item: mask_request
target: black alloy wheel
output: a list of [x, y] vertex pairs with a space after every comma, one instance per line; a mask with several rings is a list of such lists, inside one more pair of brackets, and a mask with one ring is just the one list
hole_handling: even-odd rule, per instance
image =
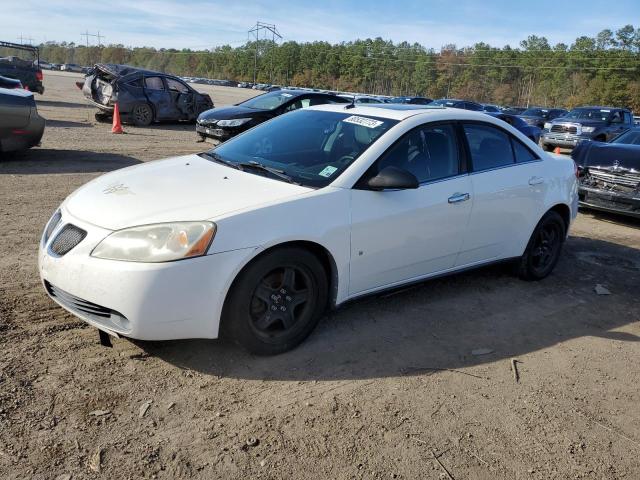
[[239, 275], [230, 289], [223, 313], [222, 326], [223, 332], [252, 353], [262, 355], [270, 355], [284, 352], [293, 348], [303, 341], [312, 331], [327, 306], [328, 288], [327, 274], [321, 262], [313, 253], [298, 247], [279, 249], [266, 253], [248, 265]]
[[519, 261], [518, 272], [520, 277], [527, 280], [539, 280], [544, 278], [550, 274], [558, 261], [565, 238], [566, 228], [564, 221], [560, 215], [554, 211], [550, 211], [545, 214], [536, 227], [530, 239], [524, 254]]

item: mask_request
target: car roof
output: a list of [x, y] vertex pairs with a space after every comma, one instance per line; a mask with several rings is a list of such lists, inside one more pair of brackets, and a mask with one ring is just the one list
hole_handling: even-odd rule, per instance
[[417, 115], [423, 115], [426, 117], [433, 117], [434, 121], [452, 119], [487, 121], [491, 117], [484, 112], [467, 110], [440, 106], [399, 104], [357, 104], [353, 107], [349, 108], [344, 104], [327, 104], [310, 107], [304, 110], [310, 110], [327, 111], [339, 113], [345, 113], [356, 116], [359, 115], [389, 119], [401, 121]]

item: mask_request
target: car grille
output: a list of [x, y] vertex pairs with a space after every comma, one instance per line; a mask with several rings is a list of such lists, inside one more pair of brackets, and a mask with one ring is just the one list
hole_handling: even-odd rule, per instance
[[594, 180], [605, 185], [609, 184], [618, 185], [623, 187], [627, 187], [633, 190], [640, 190], [640, 173], [626, 173], [610, 171], [605, 171], [594, 169], [589, 169], [589, 175]]
[[60, 231], [51, 244], [50, 247], [51, 252], [59, 256], [62, 256], [66, 254], [81, 242], [86, 237], [87, 232], [84, 230], [71, 224], [66, 224]]
[[108, 328], [116, 331], [120, 333], [126, 333], [130, 331], [129, 322], [123, 315], [111, 309], [82, 299], [56, 287], [47, 281], [45, 281], [45, 287], [50, 296], [55, 299], [65, 307], [83, 317], [86, 317]]
[[552, 126], [550, 131], [556, 133], [565, 133], [576, 134], [577, 132], [577, 128], [576, 126], [557, 124], [552, 125]]

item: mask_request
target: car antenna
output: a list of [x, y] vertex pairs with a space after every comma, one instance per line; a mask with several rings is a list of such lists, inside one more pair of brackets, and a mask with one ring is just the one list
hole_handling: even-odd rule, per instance
[[344, 107], [346, 108], [344, 109], [350, 109], [355, 108], [355, 94], [352, 98], [352, 102]]

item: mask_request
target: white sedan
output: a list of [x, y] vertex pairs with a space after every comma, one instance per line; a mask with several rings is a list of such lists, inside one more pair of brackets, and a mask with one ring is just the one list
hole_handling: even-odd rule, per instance
[[522, 279], [540, 280], [552, 272], [577, 210], [576, 170], [572, 159], [548, 154], [508, 124], [482, 113], [442, 107], [325, 105], [293, 112], [271, 120], [207, 152], [157, 161], [115, 171], [97, 178], [71, 194], [51, 218], [44, 231], [39, 252], [39, 270], [46, 291], [61, 306], [109, 335], [148, 340], [216, 338], [223, 332], [255, 354], [275, 354], [291, 349], [308, 336], [325, 311], [352, 299], [386, 289], [506, 259], [513, 260]]

